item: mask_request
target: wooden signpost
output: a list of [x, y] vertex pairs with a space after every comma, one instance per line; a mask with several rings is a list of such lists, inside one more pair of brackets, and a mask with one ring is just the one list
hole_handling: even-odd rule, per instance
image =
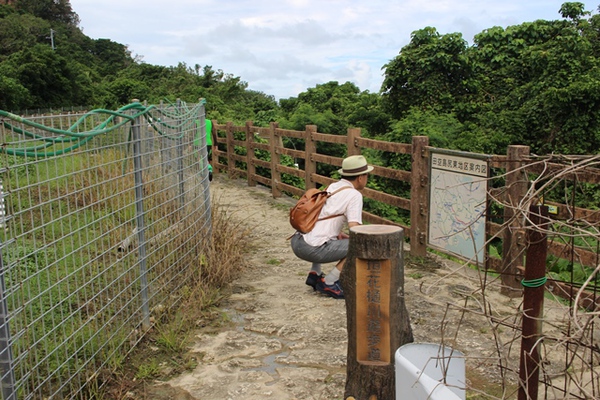
[[348, 338], [347, 373], [344, 399], [350, 400], [395, 400], [395, 352], [401, 345], [414, 341], [404, 298], [404, 271], [403, 254], [404, 232], [402, 228], [388, 225], [364, 225], [350, 228], [350, 249], [341, 277], [346, 303]]

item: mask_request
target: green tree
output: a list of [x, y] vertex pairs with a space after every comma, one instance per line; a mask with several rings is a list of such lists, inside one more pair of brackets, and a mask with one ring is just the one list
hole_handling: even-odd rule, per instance
[[131, 56], [131, 53], [125, 45], [113, 41], [109, 39], [97, 39], [97, 40], [92, 41], [89, 51], [97, 58], [96, 64], [98, 67], [98, 72], [104, 75], [113, 75], [132, 64], [133, 60]]
[[347, 109], [347, 119], [350, 126], [362, 128], [361, 134], [366, 137], [370, 136], [372, 137], [383, 134], [389, 131], [391, 118], [389, 114], [383, 110], [380, 94], [365, 92], [360, 93], [357, 99], [346, 105]]
[[348, 82], [340, 85], [336, 80], [323, 84], [319, 84], [299, 94], [297, 98], [281, 99], [279, 103], [280, 105], [285, 127], [291, 129], [303, 130], [307, 124], [316, 124], [321, 132], [345, 135], [349, 127], [361, 127], [369, 134], [374, 135], [384, 133], [389, 126], [389, 115], [382, 110], [380, 102], [380, 95], [372, 94], [367, 91], [362, 92], [355, 84]]
[[0, 19], [0, 62], [11, 54], [33, 46], [38, 43], [46, 43], [49, 47], [50, 43], [47, 38], [50, 32], [50, 23], [42, 19], [36, 17], [30, 14], [23, 14], [11, 13]]
[[568, 3], [564, 3], [559, 10], [563, 18], [568, 19], [575, 21], [579, 21], [583, 16], [590, 15], [590, 13], [584, 10], [585, 5], [580, 2], [570, 2]]
[[401, 49], [400, 54], [384, 66], [385, 70], [382, 87], [383, 105], [393, 118], [400, 118], [413, 107], [444, 112], [453, 112], [457, 103], [463, 102], [463, 97], [470, 92], [471, 65], [468, 61], [467, 50], [467, 44], [460, 33], [455, 33], [440, 35], [434, 27], [428, 27], [412, 33], [410, 43]]
[[[336, 80], [327, 83], [317, 85], [299, 94], [297, 98], [284, 99], [280, 100], [281, 111], [282, 115], [281, 126], [288, 129], [304, 130], [307, 125], [317, 125], [318, 132], [340, 135], [346, 135], [349, 127], [358, 127], [375, 131], [387, 125], [389, 118], [379, 109], [378, 96], [362, 91], [354, 84], [349, 82], [340, 85]], [[317, 151], [321, 154], [343, 157], [347, 154], [345, 145], [318, 142]], [[327, 176], [334, 172], [336, 168], [325, 166], [318, 163], [317, 169], [319, 173]], [[288, 144], [299, 150], [304, 149], [304, 142], [297, 140], [290, 140]], [[371, 121], [367, 118], [371, 116], [376, 117]]]
[[14, 112], [31, 107], [33, 103], [31, 96], [28, 90], [15, 79], [5, 76], [0, 72], [0, 93], [3, 93], [0, 97], [0, 109], [12, 111]]
[[[596, 30], [586, 18], [581, 3], [565, 3], [561, 9], [572, 20], [538, 21], [509, 27], [505, 30], [497, 28], [485, 31], [476, 36], [472, 57], [479, 87], [477, 123], [484, 129], [501, 134], [515, 144], [524, 144], [532, 146], [533, 151], [539, 154], [554, 152], [583, 154], [595, 152], [598, 147], [598, 116], [599, 106], [597, 93], [598, 71], [598, 54], [595, 50], [599, 38]], [[504, 150], [496, 148], [496, 153]]]
[[461, 133], [452, 139], [451, 147], [482, 150], [499, 154], [505, 153], [507, 144], [522, 144], [531, 146], [533, 152], [540, 154], [553, 152], [582, 154], [596, 152], [600, 142], [599, 110], [598, 95], [600, 43], [600, 20], [584, 10], [582, 3], [564, 3], [560, 11], [565, 19], [552, 21], [539, 20], [505, 28], [493, 27], [476, 35], [473, 46], [467, 47], [459, 34], [439, 35], [434, 28], [426, 28], [413, 33], [410, 44], [404, 47], [396, 58], [387, 64], [382, 87], [382, 103], [395, 119], [403, 119], [414, 109], [434, 111], [440, 115], [452, 113], [463, 126]]
[[15, 7], [19, 12], [28, 13], [48, 21], [60, 22], [76, 26], [79, 22], [79, 17], [72, 9], [69, 0], [15, 0]]
[[74, 103], [74, 94], [79, 90], [76, 86], [77, 73], [70, 63], [47, 46], [39, 44], [11, 55], [0, 65], [0, 71], [6, 76], [14, 79], [27, 89], [33, 98], [33, 107], [58, 107]]
[[122, 105], [130, 103], [133, 99], [137, 99], [141, 101], [148, 98], [150, 93], [150, 88], [143, 82], [125, 77], [121, 77], [105, 84], [107, 96], [103, 101], [106, 106], [112, 108], [116, 108]]

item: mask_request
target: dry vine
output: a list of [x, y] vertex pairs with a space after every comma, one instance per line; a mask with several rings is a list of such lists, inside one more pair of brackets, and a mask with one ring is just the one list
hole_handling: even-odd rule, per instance
[[[530, 162], [517, 171], [529, 188], [524, 196], [516, 202], [505, 199], [507, 188], [502, 192], [490, 190], [488, 196], [489, 200], [512, 210], [512, 218], [505, 220], [500, 232], [488, 240], [487, 245], [502, 235], [506, 229], [528, 229], [544, 233], [549, 240], [571, 244], [572, 261], [576, 255], [575, 239], [585, 248], [596, 254], [596, 263], [590, 269], [584, 282], [580, 284], [571, 300], [563, 300], [547, 289], [542, 322], [542, 336], [536, 343], [540, 356], [538, 398], [551, 399], [585, 399], [600, 398], [600, 351], [598, 344], [600, 329], [597, 325], [600, 309], [595, 307], [598, 273], [600, 269], [598, 250], [600, 239], [600, 218], [593, 212], [594, 217], [591, 221], [577, 216], [574, 205], [574, 188], [569, 195], [569, 184], [575, 186], [578, 174], [584, 171], [599, 174], [600, 156], [552, 156], [547, 157], [531, 157]], [[478, 392], [477, 398], [494, 399], [515, 399], [520, 386], [534, 383], [519, 380], [521, 348], [521, 326], [524, 314], [522, 301], [498, 301], [498, 297], [491, 297], [490, 293], [497, 292], [501, 284], [500, 276], [480, 268], [467, 278], [477, 288], [463, 294], [464, 302], [437, 304], [447, 309], [440, 327], [445, 345], [461, 348], [459, 334], [467, 329], [467, 316], [479, 320], [479, 330], [489, 329], [489, 348], [484, 354], [465, 354], [467, 365], [486, 374], [487, 378], [497, 384], [496, 389], [484, 392], [475, 390], [467, 378], [466, 388], [472, 392]], [[548, 192], [565, 192], [563, 201], [569, 217], [561, 220], [553, 219], [550, 223], [542, 225], [534, 223], [529, 206], [540, 204]], [[474, 259], [452, 269], [437, 281], [421, 289], [424, 293], [433, 294], [442, 287], [446, 277], [464, 273], [466, 264], [481, 264]], [[586, 309], [581, 306], [583, 297], [588, 297], [592, 293], [593, 306]], [[534, 165], [542, 172], [536, 176], [526, 172]], [[546, 285], [546, 289], [559, 282], [551, 278]], [[557, 164], [563, 165], [560, 170], [555, 169]], [[502, 175], [490, 179], [504, 179]]]

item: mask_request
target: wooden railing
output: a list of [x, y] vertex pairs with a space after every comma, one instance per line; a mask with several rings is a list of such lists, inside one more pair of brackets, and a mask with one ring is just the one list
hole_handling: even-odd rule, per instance
[[[316, 125], [307, 125], [305, 131], [288, 130], [279, 128], [277, 123], [271, 123], [269, 127], [255, 127], [250, 121], [243, 126], [236, 126], [229, 122], [223, 125], [213, 120], [213, 166], [215, 173], [226, 172], [231, 176], [246, 177], [249, 186], [260, 184], [271, 188], [273, 197], [280, 197], [284, 192], [299, 197], [305, 190], [282, 182], [282, 175], [286, 174], [303, 179], [306, 188], [329, 184], [335, 181], [331, 177], [317, 174], [317, 164], [325, 164], [337, 167], [341, 166], [343, 158], [317, 153], [317, 142], [346, 145], [347, 155], [361, 154], [363, 149], [369, 149], [411, 156], [411, 171], [404, 171], [377, 165], [371, 174], [410, 184], [410, 199], [367, 188], [362, 192], [365, 197], [410, 212], [410, 225], [405, 225], [368, 212], [363, 212], [363, 219], [369, 223], [395, 225], [403, 228], [410, 242], [410, 255], [425, 257], [427, 250], [427, 238], [429, 183], [429, 141], [427, 136], [414, 136], [411, 144], [388, 142], [361, 137], [360, 129], [350, 128], [345, 136], [319, 133]], [[488, 221], [486, 227], [487, 237], [501, 239], [503, 244], [502, 259], [488, 256], [485, 261], [485, 267], [501, 273], [504, 293], [508, 295], [520, 295], [524, 257], [527, 244], [524, 231], [523, 221], [512, 217], [529, 190], [531, 174], [548, 179], [569, 166], [560, 163], [540, 162], [530, 156], [528, 146], [508, 146], [507, 155], [494, 155], [489, 157], [489, 166], [504, 175], [504, 185], [490, 190], [490, 201], [498, 201], [504, 210], [503, 223]], [[559, 234], [549, 242], [548, 254], [594, 268], [599, 262], [599, 252], [573, 245], [566, 240], [561, 241]], [[574, 223], [583, 219], [590, 224], [600, 225], [600, 211], [580, 208], [572, 205], [545, 202], [558, 208], [558, 214], [551, 216], [557, 220], [568, 220]], [[572, 174], [571, 178], [581, 182], [600, 184], [600, 168], [583, 168]], [[577, 290], [571, 282], [555, 282], [552, 286], [555, 293], [565, 297], [571, 296]], [[304, 162], [304, 169], [282, 165], [281, 160], [283, 154]], [[305, 150], [284, 147], [284, 138], [304, 140]], [[586, 293], [583, 305], [596, 307], [598, 302], [594, 293]], [[257, 149], [270, 153], [270, 162], [256, 157]], [[256, 174], [257, 166], [270, 170], [270, 177]], [[235, 147], [246, 148], [246, 155], [236, 153]]]
[[[419, 157], [413, 156], [413, 171], [418, 170], [420, 174], [413, 174], [409, 172], [375, 165], [373, 174], [399, 181], [410, 182], [412, 188], [411, 197], [423, 199], [417, 211], [411, 209], [411, 200], [367, 188], [362, 192], [365, 197], [399, 208], [411, 211], [411, 224], [407, 226], [364, 211], [363, 217], [365, 222], [401, 226], [411, 241], [411, 255], [426, 256], [426, 240], [427, 216], [425, 212], [427, 195], [427, 162], [425, 149], [428, 143], [428, 137], [415, 137], [412, 144], [385, 142], [360, 137], [360, 129], [349, 129], [347, 136], [318, 133], [315, 125], [308, 125], [305, 131], [295, 131], [278, 128], [277, 123], [272, 123], [269, 128], [256, 127], [249, 123], [244, 126], [235, 126], [231, 123], [219, 124], [214, 120], [213, 125], [214, 144], [213, 151], [213, 167], [216, 172], [227, 171], [230, 175], [246, 177], [249, 187], [259, 183], [271, 188], [273, 197], [280, 197], [284, 191], [295, 196], [301, 196], [305, 190], [282, 182], [282, 174], [288, 174], [304, 180], [306, 188], [329, 184], [335, 181], [332, 178], [317, 174], [317, 163], [341, 167], [342, 158], [317, 153], [317, 142], [340, 144], [346, 145], [348, 155], [361, 154], [362, 147], [395, 153], [413, 154], [413, 147], [418, 149]], [[305, 140], [305, 151], [288, 148], [283, 145], [283, 137]], [[282, 155], [304, 160], [304, 170], [282, 165], [281, 160]], [[268, 151], [270, 155], [270, 162], [256, 158], [255, 153], [257, 149]], [[271, 177], [264, 177], [256, 173], [257, 165], [271, 170]], [[235, 145], [246, 149], [246, 156], [235, 154]], [[236, 140], [233, 135], [237, 132], [245, 132], [245, 140]], [[255, 140], [255, 135], [265, 139], [269, 143], [260, 143]], [[224, 144], [227, 150], [220, 150], [218, 144]], [[244, 163], [245, 169], [240, 168], [236, 162]], [[417, 185], [411, 179], [416, 179]]]

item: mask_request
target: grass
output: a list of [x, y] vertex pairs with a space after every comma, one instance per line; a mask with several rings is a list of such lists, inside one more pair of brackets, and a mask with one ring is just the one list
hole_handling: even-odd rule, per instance
[[155, 359], [151, 359], [148, 363], [144, 363], [138, 366], [138, 370], [134, 377], [137, 379], [151, 379], [159, 376], [160, 372], [160, 367], [158, 361]]
[[156, 327], [156, 342], [159, 346], [162, 349], [166, 352], [172, 352], [176, 353], [184, 351], [187, 347], [188, 341], [191, 334], [189, 323], [186, 319], [184, 313], [177, 312], [171, 320], [163, 324], [158, 324]]

